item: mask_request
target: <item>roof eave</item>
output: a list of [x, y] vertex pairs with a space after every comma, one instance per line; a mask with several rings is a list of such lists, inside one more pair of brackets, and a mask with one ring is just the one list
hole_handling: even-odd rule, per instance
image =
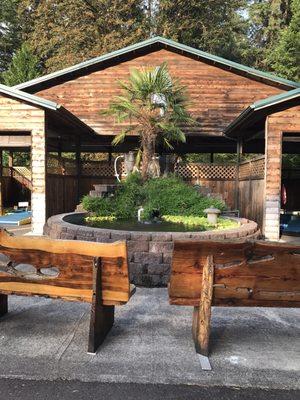
[[180, 43], [158, 36], [126, 47], [104, 55], [92, 59], [44, 76], [39, 78], [34, 79], [15, 86], [16, 89], [24, 89], [38, 85], [43, 83], [83, 69], [85, 69], [97, 64], [146, 47], [155, 44], [159, 44], [167, 46], [199, 57], [233, 70], [245, 73], [253, 78], [254, 77], [269, 81], [271, 83], [276, 83], [289, 88], [300, 88], [300, 83], [295, 82], [261, 71], [255, 69], [223, 58], [218, 56], [213, 55]]

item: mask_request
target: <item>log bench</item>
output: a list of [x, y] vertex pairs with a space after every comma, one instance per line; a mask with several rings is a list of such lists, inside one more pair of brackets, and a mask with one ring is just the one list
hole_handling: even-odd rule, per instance
[[209, 353], [209, 342], [211, 311], [211, 306], [300, 307], [300, 246], [274, 242], [258, 241], [194, 241], [175, 241], [169, 288], [169, 296], [170, 304], [194, 307], [192, 332], [196, 350], [199, 355], [201, 365], [203, 369], [211, 369], [208, 357]]
[[8, 313], [8, 295], [42, 296], [70, 301], [91, 302], [91, 309], [88, 348], [88, 353], [95, 353], [114, 324], [114, 310], [115, 306], [126, 304], [136, 289], [129, 282], [126, 242], [118, 242], [106, 244], [93, 242], [79, 241], [55, 240], [43, 237], [15, 237], [9, 234], [4, 230], [0, 230], [0, 317]]

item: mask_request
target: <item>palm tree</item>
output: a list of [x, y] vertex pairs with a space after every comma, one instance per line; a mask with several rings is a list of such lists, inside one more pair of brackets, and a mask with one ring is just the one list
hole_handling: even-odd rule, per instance
[[154, 156], [157, 143], [162, 142], [167, 148], [173, 149], [171, 142], [186, 142], [185, 135], [181, 127], [195, 122], [187, 110], [188, 102], [185, 87], [180, 84], [178, 80], [172, 79], [168, 71], [167, 64], [163, 64], [154, 68], [135, 69], [131, 70], [128, 82], [119, 82], [122, 90], [121, 95], [114, 98], [111, 102], [108, 109], [103, 112], [107, 115], [113, 115], [118, 123], [128, 123], [127, 127], [119, 134], [114, 138], [113, 143], [115, 145], [123, 141], [127, 134], [137, 134], [140, 138], [140, 149], [138, 155], [142, 157], [142, 165], [141, 173], [144, 180], [148, 178], [149, 165]]

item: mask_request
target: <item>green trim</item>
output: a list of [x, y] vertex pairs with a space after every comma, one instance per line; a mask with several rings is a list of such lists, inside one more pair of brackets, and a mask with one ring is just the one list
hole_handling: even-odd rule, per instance
[[120, 56], [155, 44], [160, 44], [194, 55], [212, 62], [219, 65], [238, 71], [242, 71], [255, 78], [260, 78], [267, 81], [287, 86], [293, 88], [300, 88], [300, 83], [295, 82], [246, 66], [196, 49], [186, 45], [181, 44], [172, 40], [158, 36], [121, 49], [89, 60], [61, 70], [29, 81], [15, 86], [16, 89], [23, 89], [69, 74], [94, 65]]
[[300, 97], [300, 88], [285, 92], [278, 95], [271, 96], [265, 99], [253, 103], [251, 107], [255, 110], [261, 109], [267, 107], [274, 105]]
[[56, 111], [57, 110], [61, 107], [60, 105], [56, 103], [42, 98], [34, 95], [29, 94], [20, 90], [0, 84], [0, 93], [29, 103], [40, 107]]
[[254, 113], [265, 108], [268, 108], [278, 104], [287, 102], [294, 99], [300, 98], [300, 88], [296, 89], [277, 95], [271, 96], [265, 99], [260, 100], [254, 103], [248, 107], [233, 121], [228, 125], [224, 132], [225, 135], [229, 135], [232, 131], [242, 124], [246, 122]]

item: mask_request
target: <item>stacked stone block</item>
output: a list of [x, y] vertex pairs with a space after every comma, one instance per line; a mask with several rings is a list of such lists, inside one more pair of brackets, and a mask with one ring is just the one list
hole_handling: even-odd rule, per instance
[[70, 214], [62, 214], [49, 218], [44, 228], [44, 233], [52, 238], [59, 239], [91, 241], [106, 243], [114, 242], [120, 240], [126, 240], [127, 244], [130, 276], [131, 282], [138, 286], [153, 287], [162, 287], [166, 286], [169, 280], [174, 242], [175, 240], [198, 239], [230, 239], [246, 237], [258, 237], [259, 233], [257, 223], [240, 218], [241, 226], [237, 228], [220, 231], [216, 231], [196, 232], [192, 233], [188, 232], [179, 233], [175, 232], [168, 233], [162, 232], [154, 232], [120, 231], [81, 226], [68, 223], [63, 218]]

